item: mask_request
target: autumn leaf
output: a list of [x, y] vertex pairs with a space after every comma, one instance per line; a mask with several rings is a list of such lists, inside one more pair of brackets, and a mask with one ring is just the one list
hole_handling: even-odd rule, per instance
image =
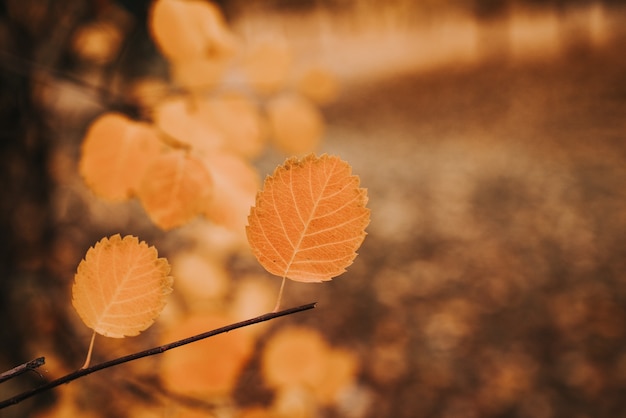
[[113, 200], [122, 200], [130, 197], [136, 190], [148, 165], [161, 152], [162, 144], [155, 130], [149, 125], [133, 121], [120, 113], [106, 113], [94, 121], [87, 132], [81, 148], [81, 157], [79, 163], [79, 170], [86, 183], [98, 196]]
[[369, 210], [365, 206], [367, 202], [367, 190], [359, 187], [359, 178], [351, 174], [351, 166], [336, 156], [323, 155], [318, 157], [312, 154], [302, 159], [290, 158], [265, 180], [263, 190], [257, 195], [256, 206], [252, 208], [248, 218], [247, 237], [253, 252], [262, 266], [271, 273], [281, 277], [303, 282], [317, 282], [329, 280], [345, 271], [357, 255], [356, 251], [365, 237], [365, 228], [369, 222]]
[[212, 179], [202, 162], [182, 151], [171, 151], [155, 159], [146, 170], [143, 180], [138, 190], [138, 196], [147, 213], [154, 223], [163, 229], [170, 229], [184, 224], [203, 212], [212, 194]]
[[104, 238], [90, 248], [78, 267], [72, 291], [72, 303], [84, 323], [96, 332], [105, 336], [117, 338], [136, 335], [150, 326], [165, 306], [165, 296], [171, 292], [173, 278], [169, 276], [170, 266], [166, 259], [158, 257], [157, 250], [135, 237], [116, 234], [109, 238]]

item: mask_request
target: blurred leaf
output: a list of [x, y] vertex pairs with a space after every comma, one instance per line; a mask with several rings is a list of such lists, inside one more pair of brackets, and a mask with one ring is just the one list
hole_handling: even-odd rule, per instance
[[163, 229], [170, 229], [184, 224], [203, 212], [213, 192], [213, 182], [203, 163], [181, 151], [171, 151], [156, 158], [147, 169], [143, 180], [138, 191], [138, 195], [147, 213], [154, 223]]
[[297, 326], [293, 326], [282, 329], [272, 336], [265, 346], [262, 356], [262, 369], [264, 378], [270, 386], [275, 388], [304, 385], [308, 388], [322, 383], [325, 372], [324, 365], [330, 348], [321, 334], [313, 329]]
[[193, 60], [204, 57], [218, 57], [231, 52], [235, 45], [234, 38], [225, 24], [221, 11], [217, 6], [209, 1], [189, 0], [157, 0], [153, 4], [149, 18], [149, 27], [153, 38], [163, 55], [172, 60], [177, 61]]
[[224, 139], [224, 147], [240, 155], [250, 158], [258, 156], [263, 149], [266, 132], [266, 128], [256, 105], [244, 95], [233, 93], [226, 93], [199, 105], [205, 108], [210, 115], [215, 127], [222, 135]]
[[267, 114], [273, 141], [277, 148], [288, 155], [301, 155], [315, 151], [322, 137], [324, 129], [324, 121], [320, 112], [313, 104], [303, 97], [290, 93], [271, 98], [267, 104]]
[[192, 102], [188, 97], [178, 95], [162, 102], [155, 108], [153, 117], [156, 126], [165, 133], [180, 143], [190, 146], [198, 153], [207, 153], [223, 147], [223, 139], [219, 132], [214, 125], [213, 119], [210, 113], [207, 113], [206, 108], [195, 101]]
[[211, 308], [214, 302], [224, 297], [229, 288], [230, 278], [226, 272], [223, 264], [204, 254], [200, 254], [188, 251], [183, 252], [179, 252], [172, 261], [173, 274], [175, 275], [177, 282], [177, 295], [184, 298], [188, 308], [197, 311], [202, 311]]
[[111, 62], [119, 52], [124, 35], [119, 27], [109, 22], [96, 22], [86, 24], [80, 27], [73, 36], [72, 43], [73, 50], [79, 57], [86, 61], [101, 65]]
[[214, 190], [214, 196], [204, 213], [209, 219], [234, 231], [239, 231], [243, 234], [250, 206], [254, 204], [255, 196], [259, 187], [260, 180], [256, 170], [248, 163], [234, 154], [223, 152], [216, 152], [202, 158], [213, 180]]
[[217, 86], [225, 72], [227, 61], [220, 59], [218, 60], [207, 57], [201, 57], [197, 58], [182, 60], [171, 63], [170, 70], [170, 74], [172, 79], [175, 84], [185, 89], [192, 90], [210, 90]]
[[[232, 390], [242, 369], [252, 353], [253, 343], [249, 333], [239, 332], [230, 332], [201, 341], [163, 353], [160, 374], [166, 388], [174, 393], [200, 397], [217, 396], [225, 396]], [[224, 326], [234, 322], [231, 318], [223, 315], [197, 314], [188, 317], [164, 333], [162, 342], [167, 343]]]
[[79, 164], [79, 170], [88, 186], [99, 196], [113, 200], [122, 200], [130, 197], [136, 190], [148, 165], [156, 158], [161, 151], [162, 144], [155, 130], [146, 124], [133, 121], [121, 114], [115, 113], [105, 113], [93, 122], [86, 134], [82, 146]]
[[298, 92], [315, 103], [322, 105], [332, 102], [338, 96], [338, 80], [328, 71], [321, 68], [314, 68], [306, 72], [299, 81], [297, 87]]
[[324, 370], [324, 376], [321, 383], [312, 388], [316, 398], [322, 405], [330, 405], [336, 403], [342, 391], [348, 387], [354, 382], [358, 368], [358, 359], [356, 354], [346, 350], [334, 348], [327, 354]]
[[292, 63], [292, 56], [285, 43], [275, 39], [272, 39], [250, 45], [244, 58], [243, 65], [244, 72], [251, 86], [260, 94], [273, 94], [286, 84], [287, 79]]

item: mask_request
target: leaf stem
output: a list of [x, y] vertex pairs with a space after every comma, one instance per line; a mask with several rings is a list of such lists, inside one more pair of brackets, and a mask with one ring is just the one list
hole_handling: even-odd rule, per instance
[[89, 364], [90, 363], [93, 350], [96, 333], [95, 330], [92, 335], [87, 355], [85, 362], [81, 369], [85, 369], [88, 368]]
[[162, 353], [171, 349], [195, 342], [204, 339], [240, 328], [263, 322], [280, 317], [315, 308], [316, 303], [311, 303], [287, 309], [281, 311], [268, 313], [254, 318], [231, 324], [220, 328], [160, 346], [121, 357], [88, 367], [77, 370], [62, 377], [20, 394], [0, 402], [0, 409], [16, 404], [33, 396], [61, 385], [98, 371], [142, 358]]
[[283, 277], [278, 296], [276, 304], [274, 308], [273, 312], [278, 312], [281, 302], [285, 285], [286, 283], [286, 277]]

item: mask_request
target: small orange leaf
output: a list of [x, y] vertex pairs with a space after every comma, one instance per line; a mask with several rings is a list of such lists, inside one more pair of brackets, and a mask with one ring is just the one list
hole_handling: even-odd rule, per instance
[[109, 238], [104, 238], [88, 251], [78, 267], [72, 291], [72, 302], [79, 315], [86, 325], [101, 335], [117, 338], [136, 335], [150, 326], [165, 306], [165, 296], [170, 293], [173, 279], [169, 276], [170, 266], [166, 259], [159, 258], [156, 250], [134, 236], [125, 236], [122, 240], [121, 235], [117, 234]]
[[256, 206], [252, 208], [248, 218], [247, 237], [253, 252], [262, 266], [271, 273], [281, 277], [303, 282], [317, 282], [329, 280], [345, 271], [357, 255], [356, 251], [365, 237], [365, 228], [369, 222], [369, 210], [365, 206], [367, 202], [367, 190], [359, 187], [359, 178], [351, 174], [351, 166], [336, 156], [323, 155], [319, 158], [312, 154], [300, 160], [295, 158], [288, 159], [283, 166], [278, 167], [271, 177], [266, 178], [263, 190], [257, 195]]
[[155, 224], [164, 229], [170, 229], [184, 224], [203, 212], [212, 194], [213, 185], [211, 177], [203, 163], [181, 151], [171, 151], [155, 159], [145, 172], [144, 178], [138, 190], [138, 196], [148, 214]]
[[115, 113], [106, 113], [98, 118], [89, 128], [82, 145], [79, 170], [88, 186], [99, 196], [114, 200], [121, 200], [130, 197], [137, 188], [147, 166], [160, 153], [162, 145], [156, 132], [153, 128], [146, 124], [133, 121], [121, 114]]

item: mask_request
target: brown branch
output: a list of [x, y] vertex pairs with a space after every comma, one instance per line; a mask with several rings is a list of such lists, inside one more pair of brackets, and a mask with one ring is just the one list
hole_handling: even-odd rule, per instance
[[30, 371], [35, 371], [35, 369], [46, 363], [44, 357], [40, 357], [17, 366], [7, 371], [0, 374], [0, 383], [27, 372]]
[[3, 401], [0, 404], [0, 409], [16, 404], [26, 399], [61, 385], [98, 371], [142, 358], [162, 353], [168, 350], [188, 344], [210, 337], [254, 324], [263, 322], [280, 317], [315, 308], [316, 302], [276, 312], [269, 313], [250, 319], [229, 325], [210, 331], [160, 346], [125, 356], [75, 371], [57, 379]]

